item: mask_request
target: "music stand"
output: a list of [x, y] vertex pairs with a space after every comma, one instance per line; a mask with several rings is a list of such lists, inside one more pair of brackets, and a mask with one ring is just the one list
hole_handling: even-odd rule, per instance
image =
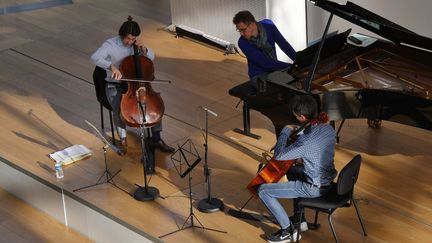
[[[190, 139], [187, 139], [182, 145], [178, 145], [178, 149], [171, 157], [171, 161], [172, 161], [177, 172], [182, 179], [188, 174], [189, 182], [189, 193], [190, 211], [189, 215], [184, 222], [181, 228], [169, 233], [159, 236], [160, 239], [164, 237], [178, 232], [186, 229], [193, 228], [200, 228], [204, 230], [209, 230], [222, 233], [228, 233], [225, 231], [218, 230], [205, 227], [203, 225], [195, 215], [193, 211], [192, 192], [192, 187], [191, 180], [192, 182], [191, 172], [196, 165], [201, 161], [201, 159], [194, 145]], [[199, 226], [194, 225], [194, 217], [200, 225]], [[187, 167], [186, 170], [182, 171], [182, 166], [184, 163]], [[191, 222], [189, 226], [184, 227], [190, 218]], [[177, 168], [176, 163], [178, 163], [180, 168]], [[195, 161], [192, 163], [188, 162], [191, 160]]]
[[[101, 176], [99, 178], [96, 183], [86, 186], [73, 190], [73, 192], [74, 192], [92, 187], [96, 186], [101, 184], [108, 183], [127, 193], [129, 193], [127, 191], [123, 189], [116, 185], [113, 179], [120, 171], [121, 173], [121, 169], [120, 169], [116, 172], [113, 174], [109, 171], [107, 163], [107, 148], [110, 148], [118, 154], [121, 150], [107, 140], [94, 125], [89, 122], [90, 121], [85, 120], [86, 124], [91, 128], [92, 128], [94, 134], [98, 139], [104, 143], [104, 146], [102, 147], [104, 156], [105, 169]], [[105, 176], [105, 180], [101, 180], [104, 178]]]

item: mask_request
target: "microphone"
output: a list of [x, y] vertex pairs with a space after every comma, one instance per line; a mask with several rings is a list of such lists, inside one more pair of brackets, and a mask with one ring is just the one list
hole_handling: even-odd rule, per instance
[[199, 108], [200, 108], [207, 112], [216, 117], [218, 116], [218, 114], [207, 108], [202, 106], [199, 106]]

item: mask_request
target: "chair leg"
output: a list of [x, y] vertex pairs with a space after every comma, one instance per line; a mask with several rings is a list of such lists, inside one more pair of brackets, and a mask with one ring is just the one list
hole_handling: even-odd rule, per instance
[[329, 226], [330, 225], [332, 232], [334, 238], [336, 243], [337, 243], [339, 242], [335, 231], [334, 226], [332, 222], [331, 213], [328, 215]]
[[304, 208], [303, 207], [300, 211], [300, 213], [298, 221], [299, 222], [297, 228], [297, 234], [296, 241], [294, 242], [298, 243], [300, 238], [300, 233], [301, 223], [303, 216], [304, 212]]
[[112, 117], [112, 113], [110, 109], [109, 113], [110, 121], [111, 128], [112, 138], [112, 142], [115, 146], [116, 142], [115, 137], [114, 133], [115, 135], [114, 129]]
[[318, 218], [319, 210], [316, 210], [315, 213], [315, 218], [313, 223], [308, 223], [308, 228], [311, 230], [317, 230], [320, 226], [320, 224], [318, 224]]
[[319, 211], [320, 210], [316, 210], [315, 214], [314, 225], [317, 226], [318, 217]]
[[367, 236], [367, 233], [365, 228], [364, 223], [359, 211], [357, 204], [355, 199], [352, 199], [352, 201], [354, 205], [356, 212], [362, 228], [364, 235], [365, 236]]
[[102, 104], [100, 104], [100, 108], [101, 122], [101, 128], [104, 133], [104, 123], [103, 112], [103, 108]]

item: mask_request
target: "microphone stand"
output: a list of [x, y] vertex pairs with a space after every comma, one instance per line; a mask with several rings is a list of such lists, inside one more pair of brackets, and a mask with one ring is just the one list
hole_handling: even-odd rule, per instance
[[137, 102], [140, 109], [141, 110], [143, 119], [141, 124], [140, 125], [140, 133], [141, 143], [142, 157], [141, 159], [143, 163], [144, 183], [144, 187], [137, 185], [138, 187], [134, 192], [134, 197], [136, 200], [143, 201], [151, 201], [156, 199], [159, 195], [159, 191], [156, 187], [152, 187], [148, 186], [146, 168], [148, 161], [148, 151], [149, 153], [148, 145], [146, 142], [144, 127], [145, 121], [146, 123], [145, 113], [146, 105], [145, 103], [141, 103], [139, 99], [139, 93], [138, 95], [139, 90], [137, 90]]
[[205, 181], [207, 182], [208, 194], [207, 198], [200, 200], [197, 207], [199, 211], [207, 213], [211, 213], [216, 212], [220, 210], [223, 210], [224, 206], [224, 205], [222, 201], [216, 198], [212, 198], [211, 195], [211, 170], [208, 166], [208, 115], [209, 111], [208, 109], [204, 109], [206, 113], [205, 138], [205, 144], [203, 145], [205, 149], [204, 170]]

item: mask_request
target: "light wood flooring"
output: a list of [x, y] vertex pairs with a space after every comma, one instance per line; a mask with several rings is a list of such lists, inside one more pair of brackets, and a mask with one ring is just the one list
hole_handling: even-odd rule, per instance
[[15, 242], [29, 243], [34, 242], [78, 242], [82, 243], [93, 242], [84, 237], [73, 230], [68, 228], [51, 217], [28, 205], [7, 192], [0, 188], [0, 242], [4, 243]]
[[[3, 139], [0, 148], [0, 156], [69, 191], [95, 182], [104, 169], [103, 164], [102, 144], [93, 134], [83, 120], [88, 120], [100, 128], [99, 111], [91, 78], [94, 67], [88, 58], [105, 39], [116, 35], [119, 26], [130, 14], [140, 23], [146, 44], [156, 51], [155, 68], [157, 78], [172, 80], [172, 85], [153, 85], [154, 89], [161, 92], [167, 110], [163, 120], [163, 139], [174, 147], [190, 138], [204, 157], [203, 141], [204, 113], [197, 107], [204, 106], [218, 113], [218, 117], [209, 117], [209, 147], [208, 162], [212, 172], [212, 195], [225, 203], [225, 211], [211, 214], [194, 212], [205, 227], [226, 231], [227, 234], [191, 228], [161, 239], [167, 242], [264, 242], [264, 234], [277, 230], [275, 224], [235, 218], [223, 213], [242, 206], [250, 195], [244, 188], [254, 176], [261, 152], [272, 147], [275, 141], [273, 127], [269, 120], [256, 112], [251, 112], [253, 132], [264, 137], [260, 140], [253, 140], [230, 131], [242, 125], [241, 109], [236, 107], [238, 100], [228, 95], [228, 89], [247, 80], [245, 60], [238, 56], [224, 56], [221, 52], [185, 39], [177, 39], [163, 29], [169, 22], [166, 12], [169, 5], [152, 1], [126, 0], [122, 1], [78, 0], [74, 4], [53, 8], [0, 16], [0, 133]], [[365, 220], [368, 236], [363, 236], [353, 208], [338, 210], [334, 216], [334, 224], [340, 240], [346, 242], [430, 242], [432, 234], [432, 166], [432, 132], [385, 121], [380, 129], [369, 129], [364, 120], [349, 120], [342, 129], [340, 142], [337, 146], [335, 161], [339, 170], [356, 154], [360, 153], [364, 158], [355, 195], [360, 199], [360, 210]], [[155, 237], [174, 231], [183, 224], [189, 214], [188, 181], [179, 177], [169, 155], [157, 152], [157, 174], [151, 178], [150, 184], [158, 188], [163, 197], [151, 202], [139, 202], [120, 190], [107, 184], [74, 193], [83, 199], [122, 220]], [[114, 181], [126, 191], [134, 191], [136, 184], [144, 184], [138, 132], [129, 128], [129, 152], [121, 158], [109, 150], [108, 161], [111, 170], [123, 169]], [[65, 167], [65, 179], [58, 183], [50, 169], [54, 164], [45, 155], [73, 144], [83, 144], [94, 152], [90, 158]], [[333, 238], [324, 214], [319, 218], [322, 226], [319, 230], [302, 233], [302, 242], [332, 242]], [[203, 174], [203, 167], [201, 162], [192, 174], [194, 204], [207, 195]], [[254, 199], [245, 207], [248, 212], [268, 214], [263, 205]], [[286, 209], [291, 210], [291, 201], [285, 200]], [[312, 221], [312, 211], [306, 215]]]

